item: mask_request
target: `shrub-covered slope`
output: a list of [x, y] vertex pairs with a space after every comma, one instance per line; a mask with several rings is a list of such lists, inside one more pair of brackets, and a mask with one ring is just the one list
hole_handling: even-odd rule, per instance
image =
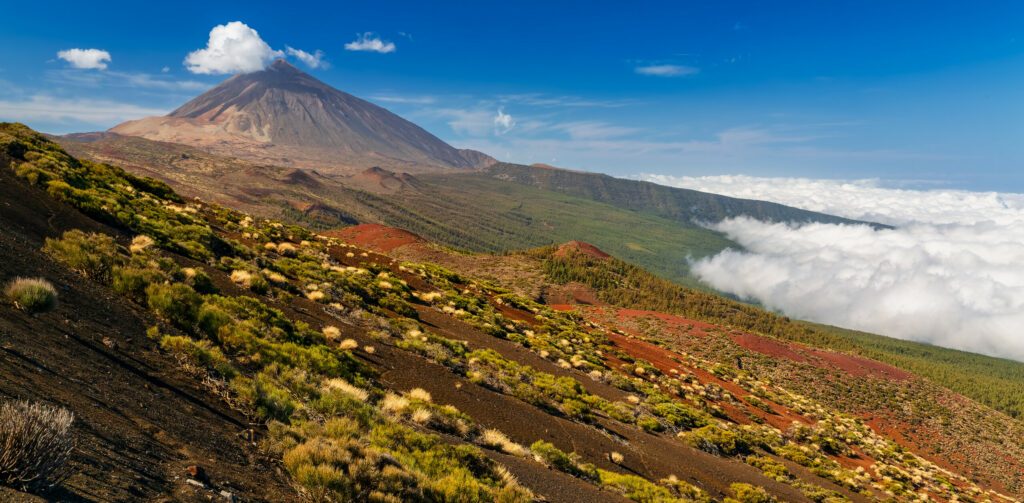
[[[58, 225], [38, 222], [30, 226], [38, 238], [16, 251], [39, 260], [53, 260], [54, 270], [90, 293], [81, 297], [102, 308], [101, 298], [133, 311], [139, 322], [124, 328], [125, 358], [173, 358], [198, 390], [191, 406], [225, 410], [248, 419], [235, 428], [288, 477], [297, 497], [313, 501], [724, 501], [1009, 500], [987, 488], [1013, 493], [1019, 487], [977, 483], [895, 441], [868, 421], [812, 396], [745, 370], [747, 365], [659, 346], [652, 337], [572, 313], [561, 312], [488, 281], [428, 263], [405, 262], [292, 226], [181, 198], [160, 183], [131, 175], [116, 167], [75, 160], [46, 139], [16, 124], [0, 126], [0, 148], [23, 196], [43, 200], [69, 216]], [[81, 338], [77, 328], [52, 315], [60, 310], [28, 320], [38, 326]], [[32, 387], [34, 397], [81, 411], [92, 404]], [[97, 484], [104, 474], [82, 470], [67, 491]], [[86, 443], [122, 436], [78, 427]], [[168, 488], [144, 480], [136, 484], [151, 493], [166, 493]], [[212, 444], [199, 440], [180, 449], [210, 449]], [[106, 391], [109, 383], [93, 375], [92, 388]], [[225, 479], [216, 466], [210, 485]], [[93, 455], [98, 467], [106, 460], [101, 452]], [[175, 455], [155, 453], [158, 461]]]

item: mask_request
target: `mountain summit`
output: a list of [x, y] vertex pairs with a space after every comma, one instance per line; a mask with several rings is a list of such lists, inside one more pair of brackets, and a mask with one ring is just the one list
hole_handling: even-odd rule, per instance
[[381, 107], [336, 89], [299, 70], [283, 60], [277, 60], [265, 70], [234, 76], [163, 117], [152, 117], [124, 123], [110, 129], [115, 133], [197, 146], [221, 153], [275, 164], [317, 168], [337, 172], [350, 172], [372, 166], [385, 166], [410, 171], [421, 171], [442, 168], [475, 168], [492, 164], [494, 160], [479, 152], [456, 149], [418, 126]]

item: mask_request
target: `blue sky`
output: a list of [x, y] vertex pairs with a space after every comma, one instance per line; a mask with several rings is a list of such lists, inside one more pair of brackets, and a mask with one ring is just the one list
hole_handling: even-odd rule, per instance
[[[105, 2], [103, 8], [78, 2], [9, 2], [0, 34], [0, 120], [20, 120], [40, 130], [57, 133], [104, 129], [125, 119], [167, 112], [228, 76], [191, 73], [183, 63], [188, 54], [205, 47], [212, 28], [236, 20], [248, 25], [274, 50], [322, 51], [329, 68], [307, 68], [294, 55], [288, 59], [333, 86], [387, 107], [457, 146], [478, 148], [506, 161], [545, 163], [624, 176], [651, 173], [692, 176], [722, 174], [827, 178], [880, 178], [888, 185], [1024, 191], [1024, 3], [927, 1], [660, 2], [450, 2], [338, 2], [321, 5], [248, 2], [235, 5], [219, 2], [159, 4]], [[107, 51], [106, 69], [75, 68], [57, 52], [75, 48]], [[392, 52], [356, 51], [344, 47], [368, 33]]]

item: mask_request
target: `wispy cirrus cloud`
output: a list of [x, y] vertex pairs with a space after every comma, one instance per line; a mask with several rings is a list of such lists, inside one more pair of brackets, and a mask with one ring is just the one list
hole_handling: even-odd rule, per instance
[[662, 77], [678, 77], [694, 75], [700, 72], [699, 68], [689, 66], [670, 64], [658, 64], [654, 65], [642, 65], [634, 68], [634, 72], [640, 75]]
[[384, 54], [395, 52], [397, 48], [393, 42], [387, 41], [382, 39], [371, 32], [363, 32], [354, 40], [345, 44], [344, 48], [349, 51], [374, 52]]
[[330, 64], [324, 59], [324, 53], [320, 50], [316, 50], [312, 53], [286, 46], [285, 52], [290, 56], [294, 57], [311, 69], [325, 69], [330, 68]]
[[201, 91], [211, 88], [210, 84], [193, 80], [180, 80], [164, 75], [156, 75], [143, 72], [128, 72], [110, 71], [85, 73], [72, 70], [57, 70], [46, 73], [46, 77], [48, 81], [65, 85], [71, 85], [94, 88], [117, 87], [189, 92]]
[[509, 114], [504, 111], [504, 108], [499, 107], [496, 114], [493, 118], [493, 121], [495, 134], [500, 135], [505, 134], [512, 130], [516, 125], [515, 119]]
[[437, 103], [438, 99], [433, 96], [422, 96], [400, 95], [376, 95], [370, 97], [371, 100], [380, 102], [389, 103], [420, 105], [431, 105]]
[[97, 125], [107, 125], [138, 118], [166, 114], [167, 110], [102, 99], [71, 99], [38, 94], [19, 100], [0, 100], [0, 120], [25, 122], [70, 123], [76, 122]]

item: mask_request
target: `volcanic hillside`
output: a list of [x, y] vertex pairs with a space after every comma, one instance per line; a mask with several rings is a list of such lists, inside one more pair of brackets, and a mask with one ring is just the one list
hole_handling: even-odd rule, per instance
[[112, 128], [111, 132], [208, 148], [214, 151], [281, 165], [315, 167], [331, 172], [346, 172], [378, 165], [412, 170], [482, 167], [495, 161], [481, 153], [456, 149], [414, 124], [378, 106], [333, 88], [294, 67], [282, 59], [262, 71], [236, 75], [163, 117], [152, 117], [125, 123]]
[[[452, 268], [415, 260], [405, 261], [296, 227], [180, 197], [165, 185], [110, 166], [77, 160], [21, 125], [1, 125], [0, 141], [4, 194], [0, 226], [3, 282], [17, 275], [41, 276], [60, 286], [57, 310], [30, 315], [6, 300], [0, 307], [4, 324], [0, 395], [59, 405], [76, 413], [71, 475], [54, 498], [94, 500], [210, 499], [225, 491], [250, 500], [375, 501], [1010, 501], [1021, 494], [1022, 424], [902, 368], [831, 349], [795, 322], [705, 293], [678, 288], [580, 242], [507, 257], [457, 254], [413, 239], [383, 241], [395, 254], [429, 252]], [[601, 301], [591, 307], [549, 306], [505, 288], [501, 275], [521, 267], [534, 273], [517, 277], [540, 288], [576, 282]], [[361, 232], [390, 237], [386, 229], [364, 226], [344, 237], [359, 242]], [[670, 312], [642, 311], [643, 304]]]

